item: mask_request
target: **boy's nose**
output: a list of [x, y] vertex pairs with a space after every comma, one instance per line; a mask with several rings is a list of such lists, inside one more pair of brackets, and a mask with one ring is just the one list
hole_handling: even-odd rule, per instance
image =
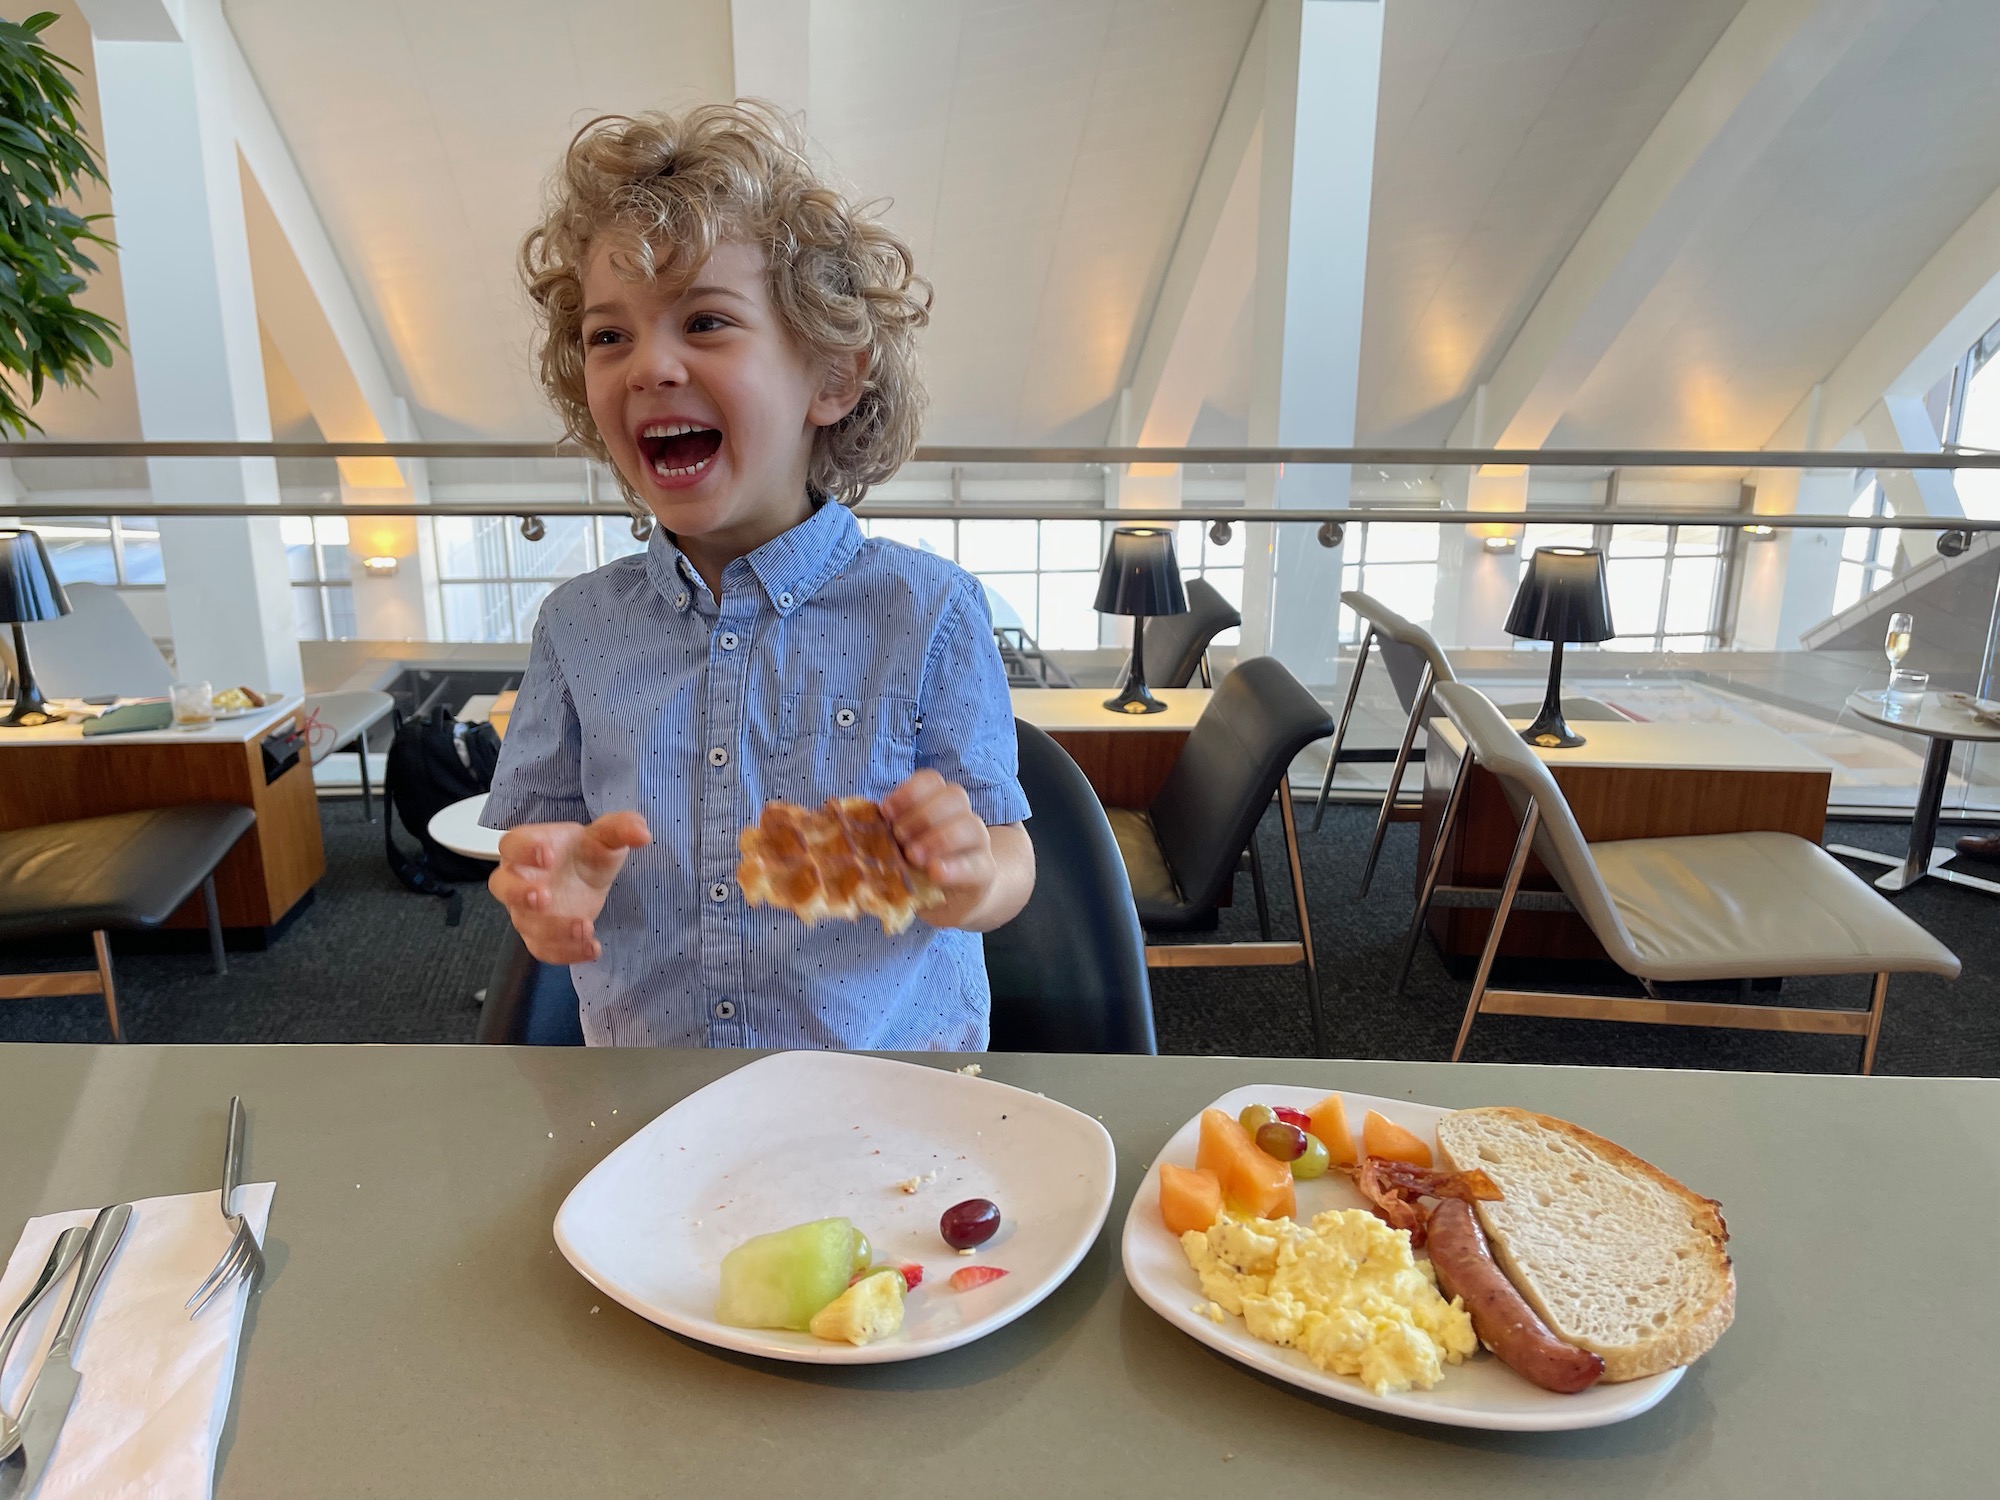
[[685, 363], [674, 341], [666, 338], [654, 337], [641, 340], [628, 370], [629, 379], [633, 390], [647, 390], [665, 386], [686, 385], [688, 377]]

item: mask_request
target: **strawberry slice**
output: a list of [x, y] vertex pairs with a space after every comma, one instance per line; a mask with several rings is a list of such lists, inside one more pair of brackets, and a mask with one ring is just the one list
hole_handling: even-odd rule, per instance
[[983, 1286], [1008, 1274], [1003, 1268], [987, 1265], [972, 1265], [956, 1270], [948, 1280], [953, 1290], [963, 1292]]
[[924, 1268], [918, 1263], [905, 1263], [898, 1266], [904, 1278], [907, 1290], [915, 1290], [922, 1282], [924, 1275]]
[[1273, 1113], [1278, 1120], [1291, 1124], [1303, 1131], [1311, 1132], [1312, 1127], [1310, 1115], [1306, 1112], [1283, 1106], [1272, 1106]]

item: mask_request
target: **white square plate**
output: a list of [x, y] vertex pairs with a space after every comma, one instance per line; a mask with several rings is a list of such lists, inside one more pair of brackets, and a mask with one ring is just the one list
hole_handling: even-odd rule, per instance
[[[820, 1364], [877, 1363], [917, 1358], [966, 1344], [1023, 1315], [1062, 1283], [1093, 1243], [1107, 1215], [1115, 1179], [1113, 1142], [1100, 1122], [1041, 1095], [942, 1069], [838, 1052], [790, 1052], [754, 1061], [675, 1104], [610, 1154], [570, 1192], [555, 1220], [555, 1240], [574, 1267], [595, 1286], [639, 1315], [699, 1341], [772, 1358]], [[848, 1217], [870, 1238], [876, 1263], [919, 1262], [926, 1274], [907, 1302], [903, 1328], [891, 1338], [859, 1347], [787, 1331], [735, 1328], [713, 1320], [722, 1257], [753, 1236], [832, 1215]], [[968, 1198], [988, 1198], [1000, 1208], [1002, 1227], [973, 1257], [961, 1256], [942, 1240], [937, 1225], [943, 1209]], [[962, 1294], [945, 1284], [952, 1273], [971, 1263], [1004, 1267], [1009, 1275]], [[898, 1183], [937, 1173], [912, 1195]]]
[[[1450, 1367], [1432, 1390], [1375, 1395], [1357, 1379], [1323, 1372], [1298, 1352], [1255, 1339], [1235, 1315], [1218, 1324], [1199, 1310], [1207, 1302], [1178, 1242], [1161, 1221], [1158, 1163], [1193, 1167], [1197, 1155], [1199, 1113], [1167, 1142], [1135, 1193], [1122, 1236], [1122, 1256], [1127, 1277], [1138, 1296], [1166, 1320], [1198, 1340], [1259, 1371], [1330, 1397], [1398, 1416], [1456, 1426], [1516, 1431], [1568, 1430], [1605, 1425], [1636, 1416], [1657, 1404], [1681, 1380], [1681, 1368], [1636, 1381], [1598, 1385], [1570, 1396], [1541, 1390], [1482, 1350], [1460, 1365]], [[1370, 1108], [1435, 1146], [1435, 1124], [1447, 1109], [1342, 1091], [1350, 1126], [1357, 1128]], [[1345, 1176], [1331, 1171], [1325, 1178], [1297, 1183], [1298, 1221], [1330, 1209], [1368, 1206]], [[1329, 1090], [1259, 1084], [1233, 1090], [1210, 1105], [1234, 1117], [1252, 1102], [1308, 1109]]]

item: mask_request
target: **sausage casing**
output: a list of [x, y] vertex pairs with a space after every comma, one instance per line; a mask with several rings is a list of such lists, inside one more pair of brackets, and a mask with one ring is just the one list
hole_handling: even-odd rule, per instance
[[1534, 1384], [1550, 1391], [1572, 1393], [1588, 1388], [1604, 1374], [1603, 1358], [1559, 1339], [1527, 1303], [1494, 1258], [1470, 1204], [1452, 1198], [1441, 1202], [1430, 1218], [1428, 1251], [1443, 1294], [1461, 1297], [1480, 1341], [1505, 1363]]

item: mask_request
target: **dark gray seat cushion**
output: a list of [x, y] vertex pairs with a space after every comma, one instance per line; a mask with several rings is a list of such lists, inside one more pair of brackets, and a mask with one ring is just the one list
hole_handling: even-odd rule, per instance
[[0, 833], [0, 941], [104, 929], [157, 928], [201, 885], [255, 820], [253, 809], [233, 804], [201, 803], [63, 822]]

